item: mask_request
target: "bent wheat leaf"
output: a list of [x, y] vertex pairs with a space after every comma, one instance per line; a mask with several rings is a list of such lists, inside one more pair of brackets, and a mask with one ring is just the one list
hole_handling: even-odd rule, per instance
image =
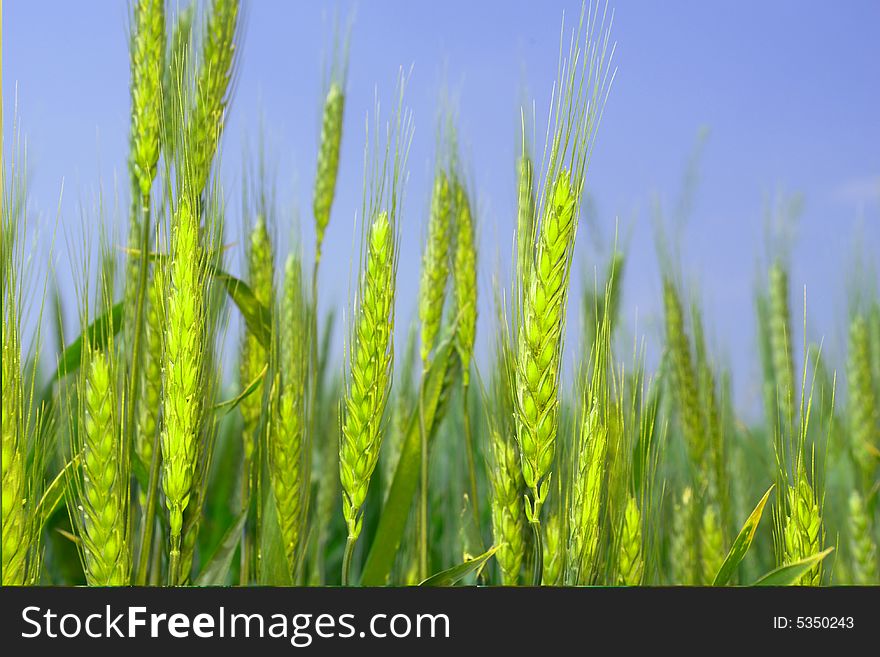
[[819, 563], [835, 549], [831, 547], [823, 551], [814, 555], [793, 563], [782, 566], [765, 575], [755, 582], [752, 586], [791, 586], [796, 584], [800, 581], [802, 577]]
[[766, 504], [775, 485], [771, 485], [743, 525], [713, 581], [711, 586], [725, 586], [730, 580], [736, 569], [747, 553], [752, 543]]
[[499, 548], [495, 546], [478, 556], [434, 575], [421, 582], [418, 586], [431, 587], [444, 587], [453, 586], [472, 573], [478, 573]]
[[212, 267], [211, 272], [213, 278], [224, 286], [230, 298], [238, 308], [244, 319], [248, 330], [254, 335], [264, 348], [271, 349], [271, 310], [258, 301], [250, 287], [245, 283], [217, 267]]

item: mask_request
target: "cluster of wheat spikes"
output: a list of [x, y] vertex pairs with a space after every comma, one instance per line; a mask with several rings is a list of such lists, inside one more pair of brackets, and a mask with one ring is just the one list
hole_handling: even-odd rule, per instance
[[[439, 112], [430, 197], [403, 205], [414, 118], [404, 104], [405, 75], [401, 72], [391, 114], [380, 118], [379, 102], [368, 112], [362, 208], [341, 346], [319, 282], [323, 247], [345, 220], [333, 217], [336, 192], [350, 184], [340, 172], [347, 115], [349, 28], [336, 30], [325, 76], [311, 205], [312, 242], [278, 210], [265, 152], [244, 167], [240, 240], [226, 241], [229, 214], [217, 166], [240, 52], [245, 8], [238, 0], [206, 0], [179, 9], [161, 0], [135, 0], [130, 17], [131, 106], [128, 235], [121, 248], [111, 225], [101, 224], [98, 266], [92, 269], [88, 244], [70, 261], [78, 305], [79, 335], [65, 335], [63, 299], [53, 273], [37, 281], [43, 254], [28, 212], [25, 164], [17, 137], [2, 166], [2, 584], [177, 585], [473, 584], [524, 585], [811, 585], [880, 583], [880, 302], [873, 270], [858, 279], [846, 323], [847, 353], [837, 372], [807, 329], [805, 297], [791, 278], [790, 243], [772, 236], [755, 294], [764, 418], [750, 423], [732, 403], [730, 371], [715, 358], [710, 330], [658, 211], [659, 292], [661, 353], [649, 358], [648, 339], [635, 338], [620, 320], [627, 255], [614, 239], [606, 259], [581, 268], [584, 199], [592, 148], [614, 76], [610, 9], [586, 3], [571, 34], [565, 27], [543, 150], [538, 159], [524, 109], [511, 187], [510, 279], [494, 275], [490, 317], [478, 315], [485, 260], [480, 254], [481, 202], [452, 108]], [[403, 225], [422, 225], [417, 313], [404, 332], [396, 314]], [[47, 303], [60, 340], [49, 356], [41, 337]], [[773, 214], [791, 218], [798, 203], [781, 199]], [[479, 354], [479, 334], [491, 336], [492, 354]], [[241, 323], [238, 342], [226, 340], [231, 319]], [[581, 298], [570, 293], [577, 274], [585, 275]], [[241, 277], [228, 272], [232, 256], [243, 264]]]

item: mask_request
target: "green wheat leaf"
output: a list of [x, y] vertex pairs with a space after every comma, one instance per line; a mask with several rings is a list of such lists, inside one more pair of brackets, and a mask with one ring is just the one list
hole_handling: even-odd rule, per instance
[[797, 584], [805, 574], [811, 570], [833, 551], [833, 546], [819, 553], [793, 563], [782, 566], [765, 575], [755, 582], [752, 586], [791, 586]]
[[727, 584], [750, 548], [766, 504], [775, 485], [771, 485], [752, 512], [744, 524], [714, 579], [712, 586], [723, 586]]
[[482, 554], [446, 570], [440, 572], [424, 580], [418, 586], [429, 587], [444, 587], [453, 586], [472, 573], [478, 573], [497, 550], [497, 546], [491, 548]]

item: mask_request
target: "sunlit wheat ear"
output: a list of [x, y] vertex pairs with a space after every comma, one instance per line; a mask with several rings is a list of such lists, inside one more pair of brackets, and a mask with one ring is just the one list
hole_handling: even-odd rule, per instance
[[500, 546], [496, 555], [502, 574], [502, 583], [509, 586], [518, 584], [525, 551], [525, 517], [522, 504], [523, 484], [518, 451], [514, 440], [510, 437], [505, 438], [500, 431], [494, 429], [491, 433], [493, 460], [489, 474], [492, 485], [492, 527], [496, 545]]
[[305, 487], [309, 484], [304, 479], [304, 435], [306, 423], [306, 397], [308, 324], [302, 280], [302, 266], [298, 257], [290, 255], [286, 261], [280, 319], [281, 349], [280, 376], [277, 381], [280, 391], [274, 418], [274, 427], [270, 434], [269, 464], [281, 532], [286, 554], [291, 571], [295, 569], [299, 556], [304, 515]]
[[168, 162], [175, 161], [179, 144], [178, 137], [182, 131], [182, 122], [185, 110], [183, 104], [184, 89], [187, 79], [186, 73], [192, 60], [193, 22], [196, 6], [194, 2], [177, 11], [166, 57], [167, 61], [163, 78], [163, 116], [162, 149]]
[[521, 328], [519, 332], [516, 370], [518, 437], [522, 458], [523, 477], [532, 494], [532, 501], [527, 510], [530, 520], [537, 519], [549, 489], [546, 481], [554, 458], [556, 437], [560, 356], [569, 260], [574, 237], [574, 196], [567, 173], [563, 171], [554, 185], [554, 193], [541, 226], [533, 271], [526, 287]]
[[569, 578], [573, 584], [589, 584], [594, 569], [600, 540], [600, 513], [603, 487], [606, 474], [606, 460], [608, 435], [607, 428], [600, 409], [598, 399], [591, 399], [581, 423], [581, 428], [579, 454], [576, 462], [572, 494], [573, 498], [569, 531]]
[[142, 198], [149, 195], [155, 176], [160, 147], [161, 120], [163, 104], [163, 83], [166, 49], [164, 0], [138, 0], [134, 9], [131, 55], [131, 92], [132, 102], [130, 167], [135, 187]]
[[128, 470], [123, 460], [125, 455], [119, 429], [116, 381], [109, 359], [103, 351], [95, 350], [88, 354], [88, 362], [82, 393], [82, 487], [80, 499], [83, 532], [82, 539], [86, 577], [91, 586], [118, 586], [128, 584], [130, 572], [130, 548], [127, 537], [128, 519]]
[[457, 321], [456, 344], [461, 361], [463, 382], [465, 386], [469, 385], [470, 377], [470, 365], [472, 360], [476, 335], [477, 315], [477, 253], [475, 220], [472, 211], [471, 202], [466, 189], [459, 181], [454, 186], [454, 196], [456, 219], [456, 235], [454, 259], [454, 295]]
[[609, 50], [610, 26], [605, 24], [605, 13], [584, 3], [578, 28], [573, 30], [567, 57], [560, 57], [558, 91], [554, 94], [545, 148], [545, 168], [541, 195], [536, 209], [534, 235], [517, 236], [517, 244], [530, 246], [527, 264], [519, 264], [517, 309], [514, 315], [516, 339], [516, 433], [521, 455], [523, 475], [529, 494], [526, 500], [526, 512], [535, 536], [534, 584], [541, 584], [540, 512], [549, 492], [549, 478], [556, 448], [560, 362], [565, 323], [565, 311], [579, 210], [591, 151], [613, 75], [609, 66], [613, 47]]
[[850, 325], [847, 369], [849, 413], [851, 427], [850, 432], [853, 456], [858, 466], [862, 480], [867, 487], [873, 485], [875, 471], [878, 465], [877, 451], [880, 446], [880, 406], [877, 401], [875, 386], [872, 380], [871, 363], [871, 348], [868, 324], [863, 315], [856, 315]]
[[[816, 498], [813, 488], [807, 479], [805, 472], [800, 467], [794, 485], [789, 487], [786, 496], [786, 514], [783, 527], [783, 554], [785, 563], [792, 563], [817, 554], [821, 551], [824, 538], [824, 532], [819, 503]], [[800, 584], [806, 586], [817, 586], [821, 583], [822, 565], [818, 564], [801, 578]]]
[[[7, 220], [7, 207], [3, 207], [3, 241], [4, 253], [0, 256], [3, 260], [2, 361], [2, 414], [0, 418], [0, 444], [2, 448], [2, 541], [2, 585], [21, 585], [25, 583], [26, 573], [27, 537], [25, 461], [26, 439], [23, 430], [23, 389], [21, 375], [21, 349], [19, 333], [18, 303], [15, 297], [18, 291], [13, 268], [17, 265], [8, 254], [13, 248], [12, 237]], [[5, 188], [3, 194], [4, 206], [8, 201]]]
[[523, 499], [525, 488], [520, 464], [519, 449], [515, 439], [514, 422], [513, 386], [515, 365], [507, 317], [500, 300], [500, 292], [496, 287], [496, 355], [492, 378], [491, 399], [484, 399], [487, 411], [490, 446], [486, 467], [491, 490], [490, 503], [494, 544], [499, 546], [496, 557], [501, 573], [501, 583], [507, 587], [520, 584], [520, 574], [526, 554], [527, 530]]
[[3, 335], [0, 356], [0, 450], [2, 454], [0, 505], [0, 580], [4, 586], [18, 586], [38, 583], [41, 576], [41, 531], [36, 519], [36, 512], [43, 487], [44, 465], [50, 454], [49, 442], [38, 439], [45, 425], [44, 406], [37, 405], [34, 383], [40, 379], [40, 329], [29, 340], [22, 341], [22, 326], [26, 319], [24, 308], [41, 303], [31, 295], [28, 284], [32, 263], [28, 256], [29, 214], [27, 200], [27, 164], [19, 140], [17, 124], [13, 122], [11, 148], [5, 151], [0, 166], [0, 331]]
[[421, 328], [421, 342], [420, 353], [423, 364], [427, 364], [430, 355], [434, 347], [442, 319], [449, 272], [451, 241], [450, 231], [452, 207], [451, 191], [448, 176], [441, 168], [435, 174], [428, 225], [428, 233], [423, 255], [419, 292], [418, 311]]
[[397, 104], [391, 120], [384, 128], [380, 128], [378, 99], [375, 110], [375, 131], [371, 130], [368, 122], [361, 240], [362, 245], [355, 297], [350, 320], [345, 379], [346, 390], [341, 405], [341, 432], [339, 444], [339, 471], [342, 490], [343, 515], [348, 533], [342, 566], [342, 583], [348, 585], [355, 546], [361, 531], [363, 511], [371, 478], [377, 465], [383, 432], [383, 417], [391, 386], [394, 353], [393, 338], [399, 224], [407, 159], [413, 131], [411, 115], [403, 106], [405, 78], [401, 70], [397, 87]]
[[162, 455], [162, 488], [169, 514], [171, 581], [176, 583], [183, 527], [183, 515], [193, 491], [193, 481], [203, 412], [201, 383], [202, 361], [204, 350], [204, 261], [199, 241], [199, 221], [193, 210], [191, 198], [186, 194], [180, 201], [173, 220], [171, 240], [171, 258], [163, 287], [166, 301], [163, 370], [163, 425], [161, 441]]
[[205, 188], [210, 174], [211, 167], [225, 123], [225, 115], [230, 83], [238, 44], [236, 40], [240, 7], [240, 0], [213, 0], [207, 22], [195, 91], [195, 103], [188, 118], [187, 163], [191, 177], [191, 192], [197, 199]]
[[313, 210], [316, 233], [316, 260], [320, 261], [324, 236], [330, 220], [332, 204], [334, 199], [338, 174], [345, 101], [344, 89], [341, 82], [334, 80], [330, 86], [324, 101], [320, 142], [313, 196]]
[[367, 239], [367, 254], [364, 270], [361, 274], [350, 361], [349, 386], [344, 404], [345, 416], [340, 447], [340, 474], [344, 494], [343, 509], [350, 540], [356, 540], [361, 530], [362, 510], [371, 477], [377, 463], [381, 439], [381, 424], [390, 384], [392, 361], [391, 341], [393, 324], [394, 280], [395, 260], [394, 256], [395, 238], [387, 212], [378, 213], [372, 220]]
[[[142, 211], [132, 211], [129, 241], [131, 248], [140, 248], [144, 228], [143, 223], [149, 221], [149, 199], [153, 182], [156, 176], [160, 147], [161, 126], [163, 110], [163, 83], [166, 49], [164, 0], [138, 0], [134, 6], [130, 51], [131, 85], [131, 114], [129, 163], [133, 195], [132, 201], [135, 206], [143, 205]], [[133, 299], [136, 292], [140, 259], [131, 256], [126, 288], [128, 298]]]
[[637, 586], [641, 584], [644, 572], [644, 558], [642, 542], [641, 515], [636, 498], [629, 495], [623, 517], [623, 524], [619, 538], [618, 561], [618, 583], [627, 586]]

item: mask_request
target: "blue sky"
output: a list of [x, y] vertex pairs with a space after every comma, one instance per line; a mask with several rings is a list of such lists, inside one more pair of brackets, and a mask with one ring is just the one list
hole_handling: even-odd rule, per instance
[[[795, 316], [802, 314], [802, 286], [807, 286], [809, 338], [824, 339], [831, 353], [839, 358], [845, 345], [846, 292], [855, 253], [876, 262], [880, 236], [880, 2], [773, 1], [661, 2], [618, 0], [613, 3], [616, 77], [586, 181], [597, 211], [595, 224], [581, 223], [575, 278], [605, 261], [618, 218], [629, 254], [623, 301], [627, 330], [648, 340], [649, 360], [656, 361], [661, 286], [652, 225], [653, 198], [672, 209], [700, 129], [708, 127], [692, 212], [683, 230], [681, 266], [690, 291], [702, 299], [714, 351], [733, 367], [738, 406], [752, 408], [759, 396], [753, 300], [756, 272], [766, 253], [765, 218], [768, 201], [778, 190], [804, 194], [804, 206], [790, 250]], [[544, 116], [556, 70], [561, 19], [576, 20], [579, 2], [507, 2], [375, 0], [358, 3], [352, 35], [347, 107], [338, 195], [328, 233], [321, 283], [326, 304], [344, 304], [348, 293], [353, 221], [361, 203], [364, 121], [376, 90], [389, 108], [399, 67], [413, 68], [405, 97], [416, 123], [403, 223], [398, 315], [403, 326], [413, 313], [423, 224], [427, 212], [438, 100], [444, 87], [457, 101], [461, 137], [478, 196], [481, 232], [481, 296], [488, 301], [495, 263], [507, 261], [515, 207], [514, 163], [520, 102], [526, 97]], [[82, 221], [79, 206], [92, 207], [100, 183], [110, 198], [116, 186], [125, 209], [128, 109], [127, 2], [6, 1], [3, 6], [3, 104], [8, 145], [17, 86], [18, 114], [28, 147], [31, 206], [51, 228], [63, 179], [65, 187], [60, 219], [63, 232], [75, 233]], [[322, 67], [336, 13], [345, 18], [353, 3], [250, 1], [235, 95], [224, 142], [223, 181], [230, 199], [238, 193], [243, 143], [256, 141], [262, 119], [278, 174], [277, 186], [284, 234], [296, 213], [308, 219], [318, 134]], [[488, 303], [483, 305], [477, 348], [485, 353], [490, 343]], [[240, 222], [235, 215], [228, 220], [230, 241], [240, 242]], [[310, 221], [302, 221], [306, 245], [313, 242]], [[63, 263], [65, 243], [55, 259]]]

